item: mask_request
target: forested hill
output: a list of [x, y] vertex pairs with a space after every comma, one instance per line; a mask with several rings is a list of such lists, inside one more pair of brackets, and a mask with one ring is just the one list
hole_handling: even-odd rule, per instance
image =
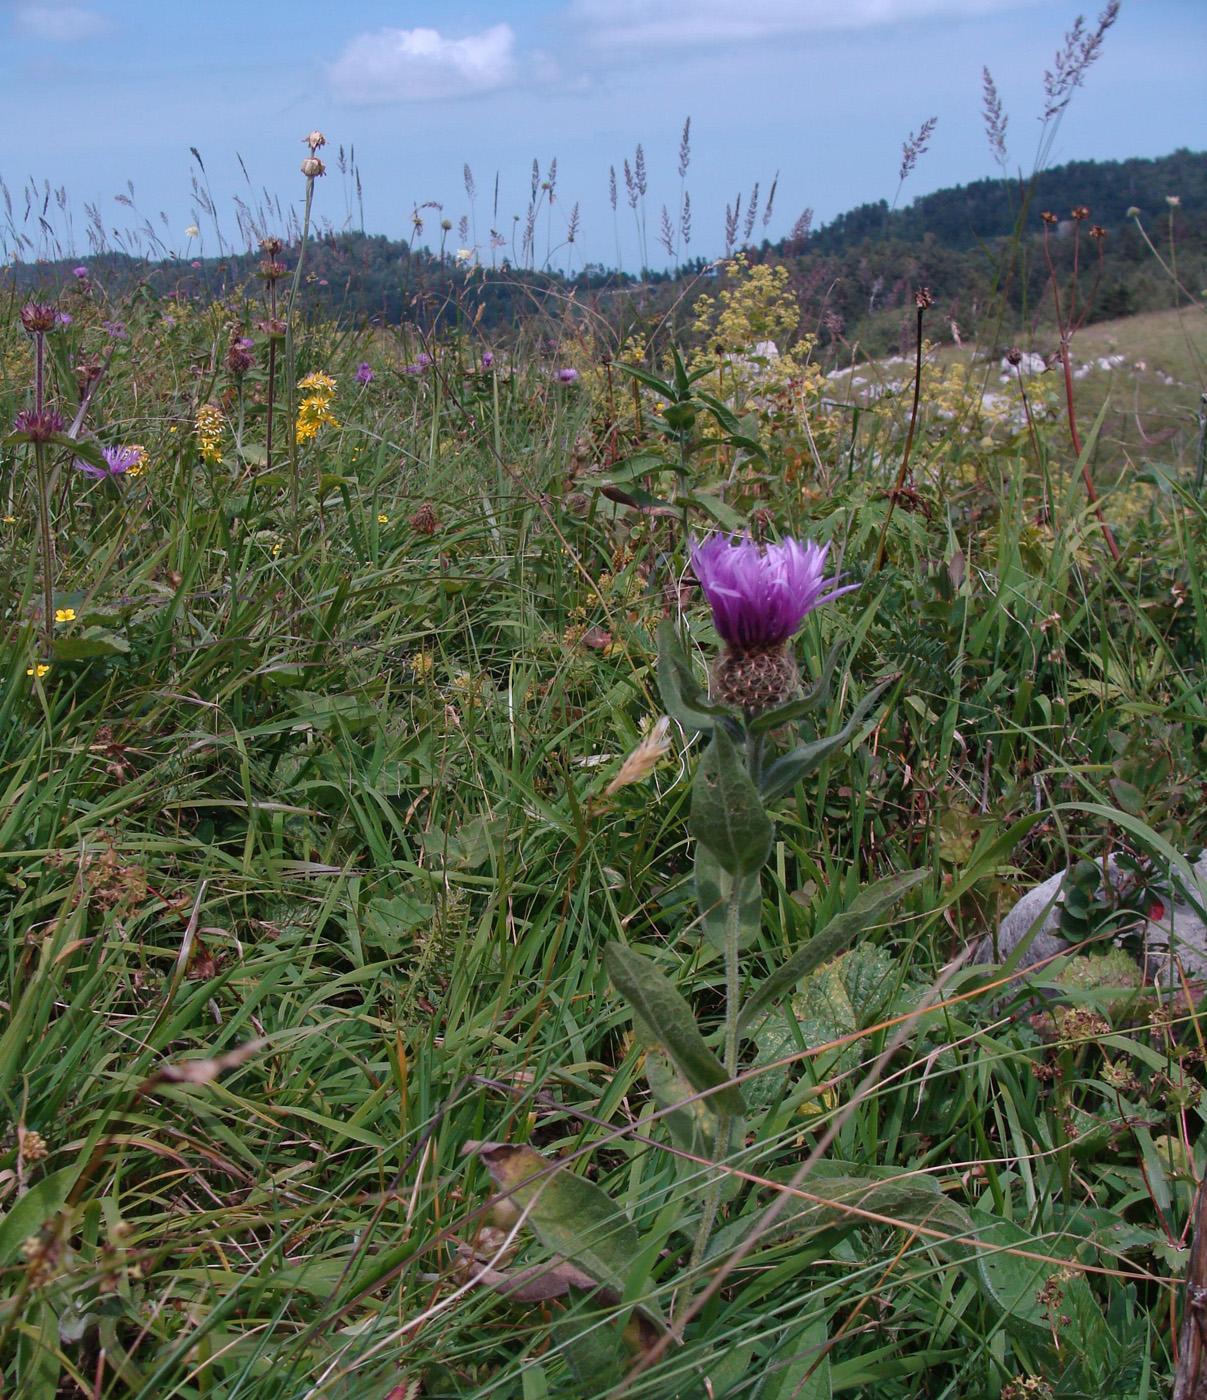
[[[975, 334], [978, 309], [988, 305], [1000, 257], [1022, 219], [1024, 246], [1040, 236], [1040, 212], [1049, 209], [1066, 221], [1073, 206], [1088, 206], [1092, 221], [1107, 228], [1090, 320], [1170, 306], [1169, 284], [1128, 210], [1135, 205], [1153, 236], [1166, 243], [1171, 210], [1183, 285], [1198, 288], [1207, 282], [1207, 154], [1183, 149], [1157, 159], [1071, 162], [1044, 172], [1031, 182], [1009, 179], [984, 180], [922, 196], [906, 207], [892, 211], [884, 201], [856, 208], [807, 235], [746, 249], [749, 259], [786, 264], [807, 325], [818, 330], [823, 346], [858, 338], [868, 353], [891, 351], [911, 313], [913, 287], [930, 285], [946, 319]], [[351, 324], [412, 322], [427, 332], [467, 320], [496, 339], [562, 314], [571, 301], [590, 302], [618, 327], [669, 319], [682, 325], [700, 288], [710, 284], [708, 262], [640, 276], [590, 266], [570, 278], [538, 268], [459, 266], [454, 260], [382, 235], [326, 232], [313, 239], [305, 258], [305, 306], [310, 313]], [[95, 283], [113, 298], [139, 287], [146, 296], [185, 295], [203, 302], [227, 298], [239, 286], [256, 293], [259, 251], [191, 261], [148, 259], [102, 248], [84, 254]], [[19, 296], [39, 287], [50, 293], [72, 283], [74, 258], [14, 265], [0, 280], [13, 279]], [[1023, 316], [1042, 298], [1047, 274], [1043, 257], [1026, 257], [1021, 272], [1006, 279], [1009, 303]], [[298, 251], [288, 246], [281, 257], [292, 268]]]
[[[1166, 209], [1166, 197], [1175, 196], [1186, 209], [1207, 210], [1207, 153], [1180, 149], [1165, 157], [1106, 161], [1073, 161], [1042, 172], [1031, 180], [1016, 178], [986, 179], [921, 196], [905, 207], [892, 211], [884, 200], [855, 207], [809, 235], [806, 245], [811, 252], [842, 253], [870, 239], [885, 238], [901, 242], [920, 241], [928, 235], [949, 249], [962, 250], [989, 239], [1010, 235], [1024, 203], [1034, 213], [1047, 208], [1065, 217], [1071, 205], [1089, 206], [1094, 221], [1108, 227], [1121, 224], [1132, 206], [1150, 218]], [[798, 252], [801, 240], [785, 240], [774, 246], [777, 251]]]

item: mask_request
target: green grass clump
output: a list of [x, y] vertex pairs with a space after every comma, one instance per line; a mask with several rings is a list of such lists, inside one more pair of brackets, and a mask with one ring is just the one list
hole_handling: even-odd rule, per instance
[[[26, 444], [0, 448], [4, 625], [0, 645], [0, 1096], [0, 1365], [7, 1391], [23, 1397], [586, 1396], [1158, 1396], [1171, 1373], [1193, 1189], [1204, 1170], [1201, 1030], [1193, 995], [1116, 1016], [1117, 992], [1084, 987], [1052, 1038], [1029, 990], [953, 962], [1031, 880], [1126, 844], [1162, 864], [1203, 844], [1207, 606], [1199, 571], [1207, 530], [1189, 459], [1140, 464], [1103, 498], [1123, 555], [1110, 562], [1058, 419], [982, 430], [943, 400], [922, 411], [910, 490], [893, 501], [884, 570], [872, 572], [905, 429], [895, 402], [857, 410], [732, 384], [734, 418], [667, 423], [654, 396], [584, 357], [574, 384], [521, 348], [486, 369], [469, 339], [433, 346], [417, 373], [414, 344], [299, 323], [291, 383], [321, 369], [336, 382], [325, 420], [289, 461], [285, 379], [270, 386], [256, 310], [237, 300], [210, 309], [139, 295], [115, 308], [76, 291], [71, 326], [50, 336], [50, 397], [74, 406], [77, 364], [114, 347], [86, 423], [102, 442], [145, 446], [139, 474], [92, 483], [54, 446], [55, 625], [42, 617], [36, 493]], [[698, 653], [715, 645], [703, 605], [685, 583], [684, 532], [748, 522], [826, 541], [860, 590], [811, 619], [797, 650], [813, 675], [839, 639], [845, 658], [825, 722], [832, 728], [881, 677], [900, 676], [854, 740], [779, 806], [759, 940], [743, 954], [748, 978], [812, 936], [868, 882], [905, 869], [928, 872], [892, 917], [812, 978], [745, 1053], [749, 1095], [766, 1110], [720, 1200], [711, 1244], [690, 1258], [712, 1168], [678, 1149], [644, 1089], [639, 1055], [599, 955], [607, 940], [638, 944], [718, 1028], [723, 974], [693, 915], [686, 743], [640, 782], [604, 791], [661, 707], [653, 665], [657, 621], [682, 610]], [[621, 1289], [508, 1296], [498, 1276], [549, 1260], [549, 1248], [497, 1201], [481, 1142], [528, 1145], [606, 1191], [640, 1233]], [[663, 1338], [830, 1129], [806, 1188], [669, 1346]], [[12, 314], [0, 326], [5, 423], [26, 403], [30, 343]], [[206, 402], [218, 408], [221, 433], [203, 458], [194, 424]], [[237, 375], [223, 357], [240, 332], [255, 340], [253, 367]], [[269, 394], [275, 394], [276, 451], [265, 454]]]

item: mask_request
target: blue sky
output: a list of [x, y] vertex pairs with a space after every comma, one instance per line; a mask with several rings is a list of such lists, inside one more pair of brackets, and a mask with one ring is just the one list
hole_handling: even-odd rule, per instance
[[[132, 181], [136, 206], [182, 251], [186, 225], [201, 224], [192, 251], [217, 251], [212, 223], [196, 217], [190, 199], [191, 145], [201, 151], [226, 237], [235, 233], [231, 199], [268, 189], [283, 202], [299, 202], [304, 133], [319, 127], [332, 145], [356, 149], [368, 231], [406, 237], [415, 204], [436, 199], [454, 224], [471, 211], [461, 172], [468, 161], [477, 183], [477, 242], [487, 241], [495, 177], [499, 179], [498, 227], [510, 240], [514, 215], [525, 212], [532, 161], [559, 163], [552, 224], [542, 217], [537, 250], [560, 243], [573, 203], [581, 205], [581, 230], [572, 259], [615, 262], [618, 232], [625, 266], [639, 263], [637, 237], [622, 187], [618, 230], [608, 201], [608, 172], [643, 143], [649, 169], [648, 242], [651, 262], [662, 261], [655, 237], [661, 204], [679, 205], [678, 144], [684, 116], [692, 116], [692, 254], [721, 253], [725, 203], [780, 174], [774, 211], [755, 236], [783, 236], [806, 206], [821, 223], [857, 203], [895, 195], [902, 141], [928, 117], [939, 118], [933, 139], [900, 197], [996, 173], [980, 117], [982, 65], [989, 64], [1007, 111], [1010, 168], [1032, 169], [1043, 106], [1043, 75], [1079, 9], [1049, 0], [527, 0], [487, 5], [479, 0], [361, 0], [345, 5], [298, 0], [183, 4], [160, 0], [0, 0], [0, 118], [7, 136], [0, 163], [17, 227], [36, 234], [36, 210], [25, 220], [22, 190], [29, 176], [68, 191], [78, 249], [86, 252], [84, 204], [97, 205], [107, 226], [130, 227], [139, 221], [114, 198]], [[1060, 126], [1050, 160], [1160, 155], [1180, 146], [1207, 148], [1207, 104], [1201, 66], [1207, 49], [1207, 5], [1200, 0], [1124, 0], [1119, 19]], [[337, 228], [357, 217], [351, 191], [332, 161], [317, 196], [317, 214]], [[67, 220], [52, 201], [48, 215], [62, 231]], [[430, 210], [424, 241], [439, 239]]]

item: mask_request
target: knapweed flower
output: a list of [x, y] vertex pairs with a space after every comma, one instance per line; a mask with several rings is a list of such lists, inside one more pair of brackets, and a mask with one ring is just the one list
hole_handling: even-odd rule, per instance
[[579, 376], [578, 370], [571, 367], [565, 367], [558, 370], [557, 377], [558, 381], [564, 384], [570, 384], [574, 383], [578, 380]]
[[89, 278], [89, 269], [83, 265], [77, 265], [72, 271], [75, 278], [79, 281], [83, 281]]
[[357, 367], [355, 373], [355, 378], [358, 383], [362, 385], [368, 385], [374, 380], [375, 374], [371, 366], [366, 362], [361, 362]]
[[486, 349], [481, 356], [481, 365], [483, 369], [489, 369], [493, 367], [494, 361], [494, 355], [492, 351]]
[[44, 333], [53, 329], [56, 323], [57, 312], [54, 305], [30, 301], [20, 309], [20, 319], [25, 330], [31, 334]]
[[111, 339], [116, 340], [124, 340], [129, 338], [129, 334], [125, 323], [119, 321], [107, 320], [102, 322], [103, 328]]
[[136, 474], [145, 455], [145, 449], [139, 446], [102, 448], [102, 455], [107, 465], [104, 469], [76, 457], [74, 467], [90, 478], [98, 480], [120, 476], [132, 471]]
[[212, 403], [205, 403], [198, 408], [195, 421], [195, 431], [202, 460], [209, 463], [218, 463], [222, 457], [223, 416], [220, 409]]
[[712, 671], [712, 693], [717, 700], [743, 708], [749, 716], [787, 702], [797, 692], [798, 671], [786, 645], [811, 611], [858, 585], [838, 586], [837, 576], [823, 576], [829, 547], [787, 538], [778, 544], [759, 545], [747, 534], [714, 535], [702, 542], [691, 539], [690, 561], [713, 613], [715, 627], [725, 646]]
[[36, 410], [23, 410], [15, 416], [13, 427], [14, 432], [27, 434], [31, 442], [45, 442], [65, 429], [65, 419], [56, 409], [44, 409], [40, 412]]
[[73, 324], [74, 317], [69, 313], [62, 311], [57, 311], [55, 318], [56, 325], [63, 327]]

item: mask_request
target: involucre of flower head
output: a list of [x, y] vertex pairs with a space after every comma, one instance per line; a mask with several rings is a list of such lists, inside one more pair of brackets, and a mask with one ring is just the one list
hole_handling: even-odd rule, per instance
[[45, 333], [55, 326], [57, 313], [56, 308], [50, 304], [31, 301], [21, 308], [20, 317], [24, 329], [31, 334]]
[[34, 442], [46, 442], [54, 435], [62, 432], [65, 427], [65, 419], [56, 409], [44, 409], [40, 412], [36, 410], [24, 410], [16, 415], [13, 426], [15, 432], [28, 434], [29, 439]]
[[717, 633], [732, 649], [746, 652], [780, 647], [795, 633], [807, 615], [821, 605], [859, 586], [853, 583], [839, 587], [837, 576], [825, 577], [825, 565], [829, 547], [787, 538], [778, 544], [759, 545], [748, 534], [714, 535], [701, 542], [693, 538], [690, 545], [690, 561], [712, 610]]

